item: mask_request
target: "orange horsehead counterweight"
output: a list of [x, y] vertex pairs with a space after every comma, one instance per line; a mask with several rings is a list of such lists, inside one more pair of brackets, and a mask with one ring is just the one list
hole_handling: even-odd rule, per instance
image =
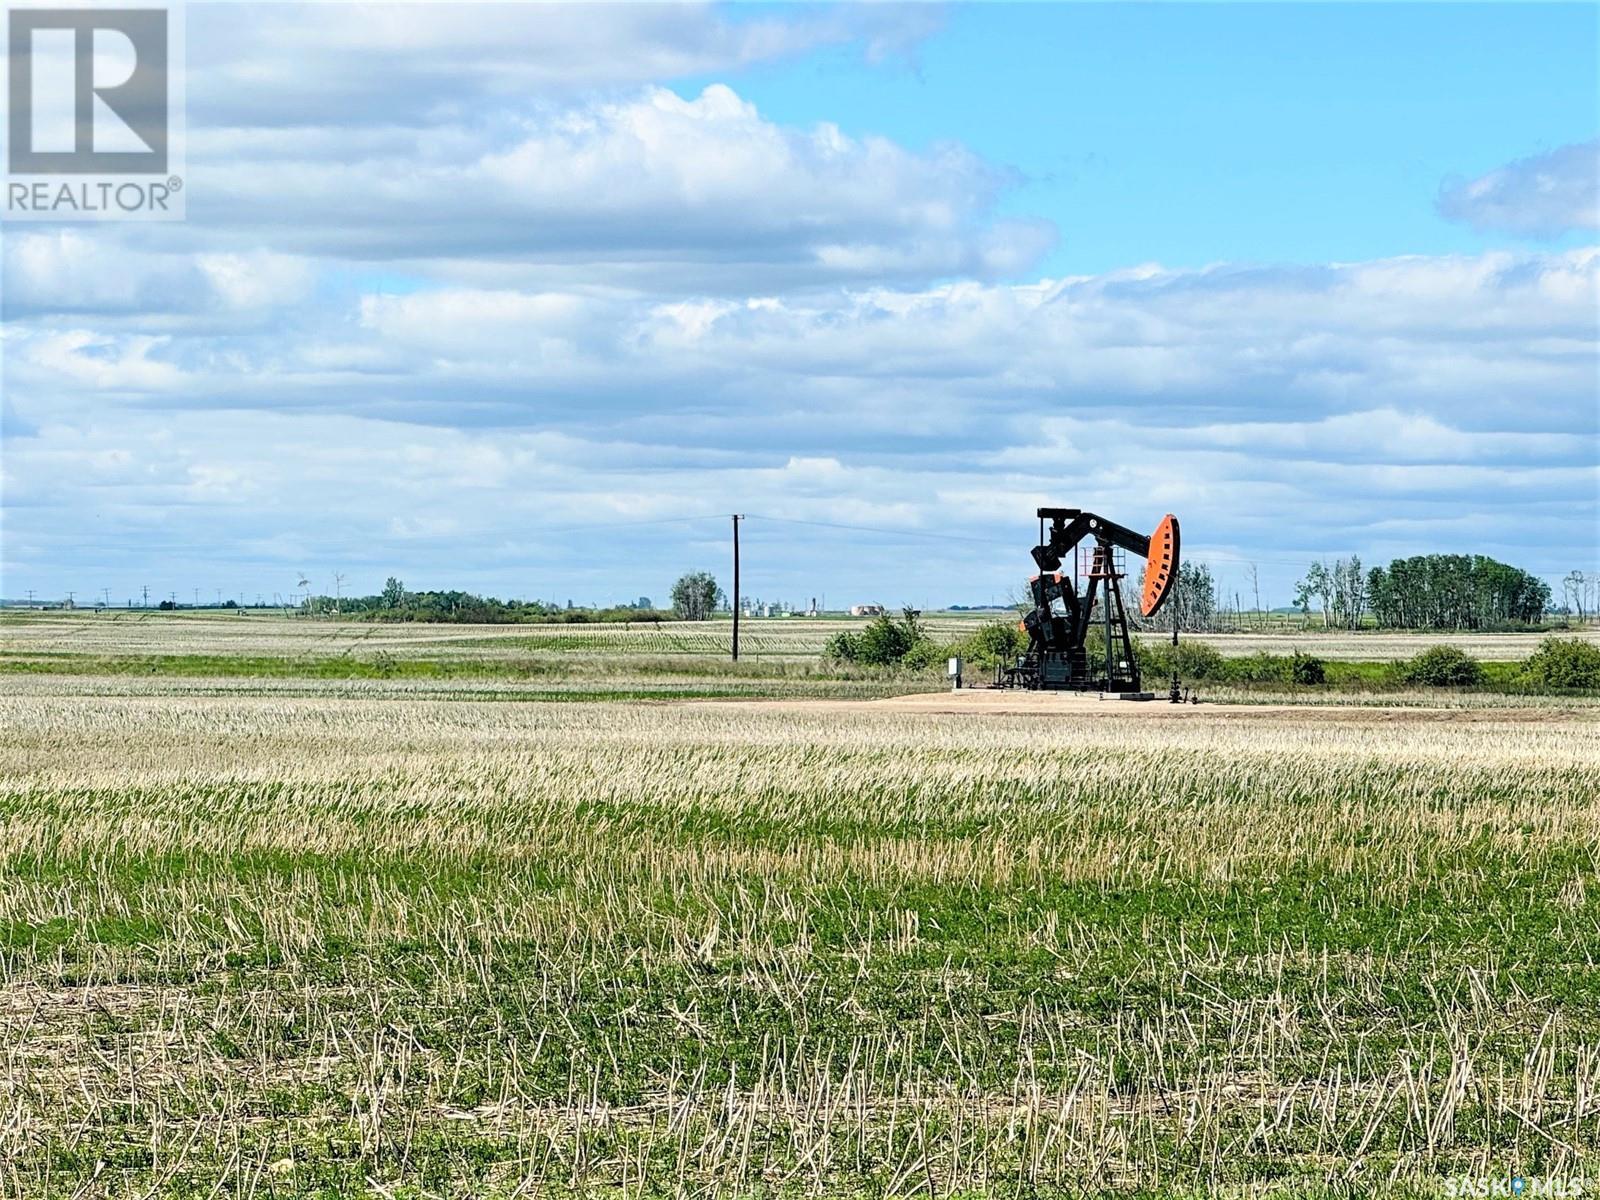
[[1165, 515], [1150, 538], [1141, 593], [1141, 615], [1148, 618], [1157, 612], [1175, 585], [1178, 573], [1180, 538], [1179, 527], [1176, 517], [1170, 513]]

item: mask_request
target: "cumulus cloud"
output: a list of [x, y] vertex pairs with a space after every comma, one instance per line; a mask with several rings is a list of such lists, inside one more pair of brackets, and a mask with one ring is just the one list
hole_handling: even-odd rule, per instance
[[[1062, 497], [1137, 518], [1177, 510], [1221, 569], [1247, 546], [1274, 580], [1300, 556], [1356, 549], [1374, 556], [1438, 547], [1496, 552], [1548, 571], [1593, 557], [1596, 317], [1600, 252], [1565, 253], [1395, 259], [1310, 270], [1137, 270], [1027, 284], [675, 299], [596, 291], [536, 292], [447, 286], [335, 298], [313, 310], [304, 339], [209, 329], [97, 332], [63, 317], [33, 317], [8, 329], [8, 397], [24, 429], [7, 446], [7, 500], [30, 514], [6, 549], [11, 570], [62, 552], [83, 518], [87, 480], [99, 529], [125, 534], [129, 556], [156, 552], [147, 514], [172, 505], [196, 544], [220, 545], [256, 573], [293, 572], [307, 556], [380, 575], [392, 567], [423, 577], [536, 592], [541, 578], [604, 580], [626, 565], [664, 577], [717, 541], [720, 526], [659, 529], [639, 565], [596, 561], [570, 539], [539, 532], [601, 520], [734, 511], [981, 539], [940, 545], [768, 524], [767, 590], [801, 593], [821, 574], [867, 589], [891, 558], [907, 600], [982, 599], [1010, 588], [1030, 507]], [[957, 560], [966, 592], [940, 590]], [[1533, 522], [1545, 549], [1518, 544]]]
[[314, 285], [315, 265], [302, 258], [261, 249], [226, 252], [168, 253], [138, 248], [120, 240], [117, 233], [65, 228], [45, 231], [9, 231], [0, 247], [0, 267], [4, 273], [4, 315], [9, 321], [46, 315], [93, 314], [102, 317], [135, 317], [145, 324], [184, 314], [204, 317], [207, 323], [273, 310], [303, 300]]
[[491, 120], [402, 131], [329, 131], [300, 143], [271, 128], [194, 134], [190, 142], [192, 235], [206, 243], [268, 238], [275, 248], [338, 258], [423, 263], [431, 273], [481, 274], [486, 263], [572, 269], [592, 281], [688, 285], [722, 279], [743, 288], [761, 277], [775, 285], [855, 279], [924, 279], [953, 273], [993, 279], [1029, 267], [1055, 239], [1048, 222], [996, 218], [993, 207], [1014, 178], [954, 144], [914, 153], [883, 137], [849, 137], [830, 124], [798, 129], [769, 121], [726, 85], [712, 84], [688, 99], [656, 86], [620, 99], [526, 103]]
[[[924, 289], [835, 290], [791, 295], [667, 300], [603, 289], [537, 292], [445, 286], [333, 299], [309, 313], [294, 309], [302, 334], [198, 327], [140, 345], [175, 405], [225, 407], [278, 404], [286, 394], [325, 408], [437, 424], [487, 423], [562, 427], [598, 409], [643, 420], [693, 397], [693, 411], [708, 429], [752, 403], [781, 403], [809, 412], [851, 412], [861, 440], [901, 429], [908, 408], [931, 437], [955, 436], [1000, 414], [1116, 405], [1125, 410], [1182, 409], [1219, 428], [1268, 410], [1280, 418], [1334, 415], [1386, 407], [1490, 423], [1514, 414], [1534, 431], [1591, 427], [1600, 250], [1395, 259], [1320, 268], [1167, 270], [1154, 267], [1021, 285], [964, 283]], [[64, 358], [62, 338], [79, 332], [60, 318], [40, 318], [16, 328], [10, 350], [13, 383], [46, 387], [50, 370], [62, 370], [62, 388], [94, 377], [62, 366], [150, 334], [122, 329]], [[205, 258], [199, 267], [219, 296], [243, 290], [238, 263]], [[259, 289], [274, 292], [272, 271], [265, 271]]]
[[1600, 230], [1600, 139], [1566, 146], [1515, 161], [1469, 181], [1448, 183], [1440, 192], [1438, 210], [1446, 219], [1463, 222], [1478, 230], [1550, 239], [1568, 232]]

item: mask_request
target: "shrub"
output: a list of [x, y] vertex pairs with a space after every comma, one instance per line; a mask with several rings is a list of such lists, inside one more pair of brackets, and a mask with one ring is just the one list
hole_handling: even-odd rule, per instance
[[1544, 639], [1537, 650], [1524, 664], [1523, 672], [1534, 681], [1546, 686], [1564, 688], [1600, 688], [1600, 648], [1580, 639], [1551, 636]]
[[928, 640], [912, 609], [907, 609], [899, 621], [886, 614], [879, 615], [858, 633], [841, 632], [830, 639], [824, 650], [827, 656], [845, 661], [880, 666], [898, 665], [915, 646]]
[[913, 644], [900, 659], [900, 666], [910, 670], [925, 670], [936, 665], [943, 666], [949, 657], [961, 652], [958, 646], [945, 646], [926, 638]]
[[848, 662], [860, 661], [860, 651], [859, 636], [847, 631], [841, 631], [829, 639], [824, 647], [824, 656], [830, 658]]
[[1326, 667], [1321, 658], [1296, 651], [1291, 657], [1270, 655], [1264, 652], [1237, 658], [1217, 658], [1215, 665], [1219, 672], [1216, 677], [1235, 683], [1268, 683], [1310, 685], [1319, 685], [1326, 682]]
[[984, 625], [967, 636], [953, 651], [975, 666], [991, 668], [999, 664], [1009, 665], [1027, 650], [1028, 638], [1015, 620], [999, 620]]
[[1482, 664], [1457, 647], [1446, 645], [1440, 645], [1429, 648], [1398, 666], [1397, 675], [1402, 683], [1439, 687], [1458, 687], [1473, 686], [1483, 682], [1484, 672]]
[[1321, 658], [1296, 651], [1293, 656], [1291, 668], [1291, 679], [1295, 684], [1308, 685], [1320, 685], [1325, 682], [1326, 674], [1324, 662]]
[[1259, 652], [1253, 655], [1222, 660], [1222, 678], [1231, 682], [1254, 683], [1285, 683], [1292, 679], [1292, 665], [1290, 659]]
[[1190, 680], [1221, 679], [1227, 675], [1227, 660], [1213, 647], [1203, 642], [1181, 641], [1175, 650], [1167, 641], [1147, 641], [1138, 644], [1142, 672], [1151, 677], [1170, 677], [1175, 668], [1181, 678]]

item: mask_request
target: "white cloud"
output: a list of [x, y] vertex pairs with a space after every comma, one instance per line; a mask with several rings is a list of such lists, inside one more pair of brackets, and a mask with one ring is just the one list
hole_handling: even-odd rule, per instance
[[[721, 562], [725, 523], [659, 527], [627, 544], [541, 532], [613, 519], [735, 511], [984, 539], [940, 544], [752, 521], [746, 586], [807, 598], [825, 578], [885, 601], [1002, 596], [1025, 570], [1031, 508], [1046, 501], [1089, 504], [1143, 525], [1172, 508], [1196, 547], [1252, 546], [1269, 561], [1357, 549], [1372, 556], [1436, 548], [1494, 552], [1540, 570], [1594, 561], [1598, 250], [1398, 258], [1310, 267], [1158, 265], [1020, 284], [1055, 231], [999, 215], [1013, 176], [956, 145], [917, 149], [823, 124], [782, 125], [721, 83], [682, 96], [659, 83], [852, 42], [874, 57], [910, 44], [936, 15], [922, 6], [741, 12], [678, 5], [356, 7], [205, 6], [190, 13], [190, 221], [178, 225], [8, 232], [5, 247], [6, 578], [90, 563], [112, 575], [162, 561], [174, 572], [288, 582], [296, 569], [349, 570], [360, 588], [399, 572], [411, 583], [542, 594], [551, 579], [569, 580], [579, 600], [661, 591], [681, 567]], [[1441, 208], [1483, 228], [1539, 233], [1594, 227], [1591, 145], [1511, 166], [1441, 196]]]
[[1589, 231], [1600, 229], [1600, 139], [1566, 146], [1515, 161], [1472, 180], [1446, 183], [1438, 199], [1439, 212], [1447, 219], [1463, 222], [1477, 229], [1549, 239], [1574, 230]]
[[274, 247], [339, 258], [397, 260], [484, 281], [485, 268], [567, 270], [590, 280], [636, 284], [645, 277], [679, 287], [720, 280], [742, 288], [760, 277], [771, 285], [850, 279], [920, 279], [957, 273], [988, 279], [1025, 269], [1053, 242], [1054, 232], [1045, 222], [996, 218], [993, 207], [1013, 178], [954, 144], [914, 153], [882, 137], [854, 138], [825, 123], [805, 130], [773, 123], [724, 84], [712, 84], [690, 99], [656, 86], [620, 99], [521, 103], [492, 119], [375, 134], [364, 127], [320, 131], [300, 144], [271, 128], [191, 135], [191, 223], [201, 244], [271, 237]]
[[127, 243], [123, 230], [70, 229], [8, 232], [2, 244], [6, 317], [16, 319], [46, 314], [134, 315], [147, 322], [177, 315], [198, 315], [214, 322], [220, 314], [251, 314], [304, 300], [315, 280], [315, 266], [306, 259], [259, 249], [239, 252], [163, 253]]
[[745, 12], [736, 19], [711, 4], [285, 3], [265, 5], [198, 5], [188, 13], [190, 122], [217, 127], [272, 126], [296, 131], [343, 126], [435, 124], [495, 101], [638, 84], [737, 69], [814, 50], [855, 44], [872, 62], [910, 48], [942, 23], [938, 10], [928, 5], [870, 5]]
[[[8, 401], [32, 432], [7, 443], [8, 573], [65, 554], [92, 504], [96, 528], [127, 543], [95, 554], [184, 556], [147, 514], [170, 511], [186, 545], [206, 545], [252, 578], [295, 570], [308, 557], [366, 573], [538, 593], [542, 579], [616, 579], [606, 543], [539, 532], [612, 519], [731, 511], [985, 539], [942, 544], [774, 524], [752, 529], [769, 590], [808, 595], [820, 576], [865, 589], [889, 572], [903, 589], [885, 600], [981, 599], [1015, 582], [1030, 508], [1047, 499], [1091, 505], [1143, 525], [1169, 509], [1182, 515], [1197, 547], [1251, 546], [1275, 581], [1299, 556], [1356, 550], [1375, 557], [1432, 548], [1488, 552], [1551, 572], [1594, 558], [1597, 254], [1569, 253], [1391, 260], [1307, 270], [1141, 270], [1031, 284], [667, 300], [607, 291], [553, 293], [455, 287], [348, 298], [310, 314], [310, 339], [199, 329], [157, 335], [21, 322], [7, 331]], [[634, 569], [658, 592], [685, 561], [703, 562], [721, 534], [694, 526], [656, 528]]]

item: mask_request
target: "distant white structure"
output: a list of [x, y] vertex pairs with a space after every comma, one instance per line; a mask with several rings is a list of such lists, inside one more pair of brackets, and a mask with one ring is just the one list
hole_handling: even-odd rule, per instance
[[885, 611], [884, 606], [877, 604], [858, 604], [851, 606], [849, 611], [851, 616], [855, 617], [872, 616], [882, 615]]

